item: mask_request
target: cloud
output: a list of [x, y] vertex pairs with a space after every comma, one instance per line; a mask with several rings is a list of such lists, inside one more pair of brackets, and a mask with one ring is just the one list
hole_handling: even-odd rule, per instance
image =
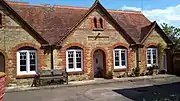
[[120, 9], [125, 10], [132, 10], [137, 11], [141, 11], [141, 8], [134, 7], [124, 6]]
[[[168, 7], [164, 9], [158, 9], [146, 10], [142, 11], [144, 15], [150, 19], [151, 21], [155, 21], [156, 20], [159, 24], [166, 23], [167, 23], [174, 26], [179, 27], [180, 27], [180, 3], [179, 5], [172, 7]], [[124, 6], [120, 9], [124, 10], [128, 10], [141, 11], [141, 8], [133, 7]]]

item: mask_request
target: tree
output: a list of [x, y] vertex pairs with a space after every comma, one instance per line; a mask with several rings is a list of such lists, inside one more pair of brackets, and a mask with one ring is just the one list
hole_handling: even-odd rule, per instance
[[169, 25], [165, 23], [164, 23], [162, 24], [161, 25], [162, 29], [165, 33], [166, 34], [168, 35], [171, 40], [175, 43], [175, 49], [180, 49], [180, 28], [177, 28], [173, 26]]

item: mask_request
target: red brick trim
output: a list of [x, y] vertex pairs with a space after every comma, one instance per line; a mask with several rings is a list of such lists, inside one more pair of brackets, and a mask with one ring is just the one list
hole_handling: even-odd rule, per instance
[[[132, 57], [133, 59], [132, 54], [132, 53], [129, 49], [129, 45], [125, 43], [120, 42], [115, 44], [111, 47], [112, 61], [112, 70], [114, 70], [114, 72], [118, 72], [116, 71], [120, 72], [122, 71], [129, 70], [130, 68], [134, 68], [132, 66], [132, 63], [130, 61]], [[114, 56], [113, 51], [114, 53], [114, 48], [119, 47], [117, 46], [122, 46], [126, 48], [127, 50], [127, 63], [128, 67], [125, 69], [114, 69]]]
[[37, 49], [38, 55], [38, 69], [39, 71], [42, 67], [46, 66], [45, 62], [44, 61], [44, 51], [39, 48], [42, 46], [31, 43], [23, 43], [21, 44], [20, 44], [11, 49], [11, 54], [12, 58], [13, 68], [15, 68], [15, 73], [17, 76], [17, 58], [16, 54], [18, 50], [19, 49], [23, 47], [28, 47], [26, 46], [31, 47], [32, 47], [36, 49]]
[[5, 65], [4, 70], [5, 68], [5, 73], [7, 73], [8, 61], [8, 56], [5, 51], [0, 49], [0, 54], [1, 52], [4, 56], [5, 60]]
[[146, 45], [144, 46], [147, 48], [152, 46], [157, 47], [158, 45], [158, 43], [152, 43], [154, 42], [150, 43], [149, 43]]
[[[66, 66], [66, 50], [71, 47], [75, 46], [79, 47], [83, 49], [83, 65], [84, 67], [82, 72], [80, 72], [80, 73], [84, 72], [82, 73], [86, 73], [87, 71], [87, 64], [85, 63], [87, 63], [86, 59], [87, 55], [87, 49], [84, 45], [77, 43], [71, 43], [67, 45], [62, 47], [59, 54], [59, 58], [63, 59], [62, 60], [61, 64], [60, 65], [61, 67], [62, 65], [65, 70]], [[77, 74], [76, 72], [72, 72], [69, 74], [74, 74], [72, 73]]]
[[4, 90], [5, 92], [6, 80], [6, 76], [2, 76], [1, 78], [0, 76], [0, 101], [3, 101], [4, 93], [5, 93]]
[[98, 47], [94, 48], [91, 52], [91, 67], [90, 65], [91, 69], [91, 71], [90, 75], [91, 73], [90, 78], [92, 81], [94, 78], [94, 54], [96, 50], [101, 50], [102, 51], [104, 55], [105, 65], [105, 73], [109, 72], [108, 71], [108, 64], [107, 55], [108, 57], [106, 50], [104, 48], [100, 47]]
[[129, 47], [129, 45], [125, 43], [119, 42], [115, 44], [112, 46], [112, 50], [113, 49], [119, 46], [122, 46], [128, 49]]

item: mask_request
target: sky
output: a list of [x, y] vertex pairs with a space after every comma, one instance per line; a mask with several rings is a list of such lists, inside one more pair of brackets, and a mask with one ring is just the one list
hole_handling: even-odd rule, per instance
[[[99, 0], [103, 6], [107, 9], [125, 10], [131, 10], [138, 11], [142, 11], [144, 15], [150, 19], [151, 21], [155, 21], [155, 19], [158, 23], [159, 24], [166, 23], [173, 26], [178, 27], [180, 27], [180, 0]], [[16, 1], [28, 2], [31, 4], [49, 4], [52, 6], [56, 4], [57, 5], [77, 6], [84, 7], [91, 7], [95, 0], [13, 0]]]

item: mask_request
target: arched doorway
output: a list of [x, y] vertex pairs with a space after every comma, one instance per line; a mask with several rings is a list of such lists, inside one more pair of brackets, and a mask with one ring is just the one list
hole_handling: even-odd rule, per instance
[[5, 72], [5, 57], [0, 51], [0, 72]]
[[95, 51], [94, 54], [93, 58], [94, 66], [94, 77], [97, 78], [103, 78], [105, 76], [106, 70], [106, 62], [104, 61], [106, 61], [105, 57], [106, 59], [105, 55], [104, 51], [103, 51], [99, 49]]

